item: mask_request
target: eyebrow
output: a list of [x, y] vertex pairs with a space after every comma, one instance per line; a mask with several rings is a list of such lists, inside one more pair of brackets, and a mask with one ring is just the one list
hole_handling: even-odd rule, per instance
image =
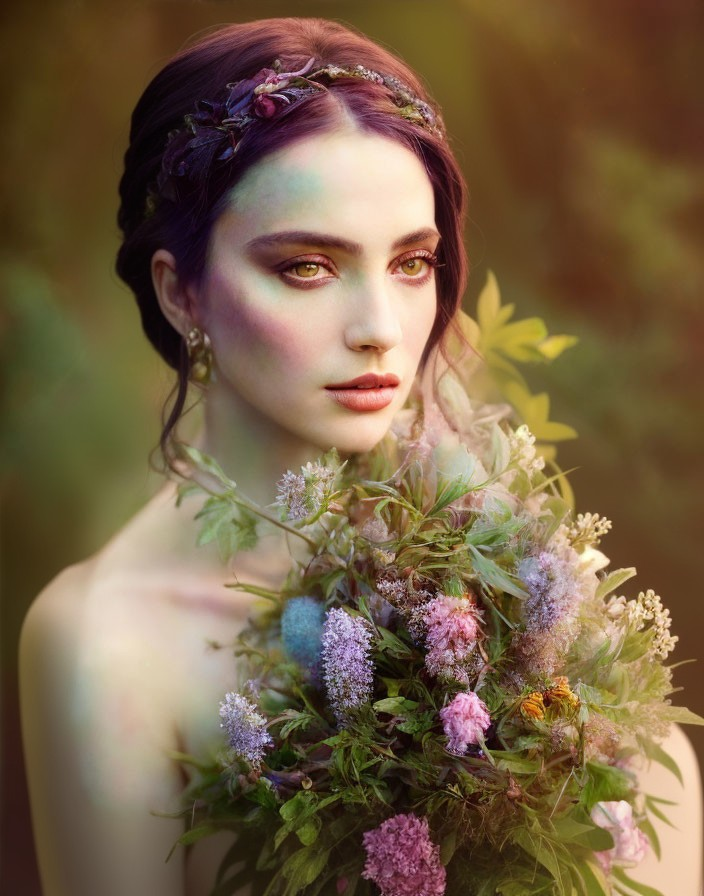
[[[312, 231], [283, 231], [254, 238], [246, 244], [246, 250], [253, 251], [282, 245], [297, 244], [315, 245], [326, 248], [337, 249], [354, 256], [360, 256], [363, 252], [363, 247], [358, 243], [331, 235]], [[396, 240], [391, 247], [394, 251], [407, 245], [435, 238], [440, 239], [440, 235], [435, 228], [422, 228], [403, 236]]]

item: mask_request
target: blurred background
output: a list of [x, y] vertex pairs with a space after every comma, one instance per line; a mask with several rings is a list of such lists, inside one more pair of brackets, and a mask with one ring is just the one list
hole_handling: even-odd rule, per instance
[[[2, 893], [38, 895], [18, 731], [16, 658], [19, 627], [32, 598], [62, 567], [95, 551], [149, 496], [159, 480], [149, 469], [148, 455], [158, 439], [160, 408], [172, 380], [143, 339], [132, 299], [114, 275], [116, 190], [132, 107], [149, 78], [192, 34], [220, 23], [279, 15], [323, 15], [351, 24], [395, 50], [421, 73], [441, 105], [472, 193], [467, 238], [473, 270], [465, 308], [471, 313], [489, 268], [497, 274], [504, 301], [516, 302], [518, 317], [540, 314], [553, 332], [575, 333], [581, 342], [550, 367], [529, 371], [531, 386], [551, 392], [555, 418], [575, 426], [581, 438], [560, 448], [561, 464], [572, 469], [579, 510], [600, 512], [615, 522], [602, 546], [615, 566], [637, 565], [640, 574], [628, 595], [652, 586], [671, 608], [680, 642], [673, 660], [701, 659], [703, 450], [704, 230], [704, 5], [698, 0], [433, 0], [241, 2], [27, 0], [5, 6], [2, 16], [2, 315], [0, 319], [3, 383], [0, 421], [2, 515]], [[677, 669], [675, 700], [704, 713], [699, 663]], [[703, 762], [704, 729], [688, 729]]]

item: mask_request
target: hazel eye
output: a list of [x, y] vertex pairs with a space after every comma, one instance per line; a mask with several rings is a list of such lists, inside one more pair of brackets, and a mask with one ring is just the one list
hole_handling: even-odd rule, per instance
[[425, 272], [428, 263], [426, 259], [418, 257], [413, 257], [403, 261], [399, 266], [403, 273], [412, 277], [418, 276]]
[[427, 250], [421, 249], [409, 251], [394, 262], [394, 272], [402, 277], [409, 283], [413, 281], [415, 285], [419, 285], [423, 284], [430, 279], [434, 268], [437, 267], [438, 261], [437, 256]]
[[310, 279], [315, 277], [321, 269], [321, 265], [314, 262], [300, 262], [293, 266], [291, 270], [297, 276], [306, 279]]
[[288, 285], [298, 289], [315, 288], [324, 286], [337, 276], [335, 267], [331, 260], [323, 256], [311, 255], [309, 256], [301, 256], [288, 259], [273, 269], [275, 273]]

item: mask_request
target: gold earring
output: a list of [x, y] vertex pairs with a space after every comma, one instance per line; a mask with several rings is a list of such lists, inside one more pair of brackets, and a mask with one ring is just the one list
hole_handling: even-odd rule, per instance
[[185, 340], [189, 359], [190, 370], [189, 376], [192, 381], [201, 385], [206, 385], [212, 380], [212, 365], [213, 359], [211, 343], [209, 336], [197, 327], [193, 327], [188, 333]]

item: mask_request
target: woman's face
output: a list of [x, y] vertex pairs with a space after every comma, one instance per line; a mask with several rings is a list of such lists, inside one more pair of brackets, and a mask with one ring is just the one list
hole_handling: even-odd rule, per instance
[[246, 402], [249, 408], [300, 440], [323, 450], [334, 446], [344, 453], [368, 450], [387, 432], [393, 416], [405, 403], [436, 316], [435, 253], [438, 245], [433, 190], [422, 164], [408, 149], [389, 139], [350, 129], [309, 138], [271, 155], [250, 169], [233, 191], [230, 205], [214, 225], [205, 273], [196, 297], [197, 323], [212, 339], [218, 397]]

